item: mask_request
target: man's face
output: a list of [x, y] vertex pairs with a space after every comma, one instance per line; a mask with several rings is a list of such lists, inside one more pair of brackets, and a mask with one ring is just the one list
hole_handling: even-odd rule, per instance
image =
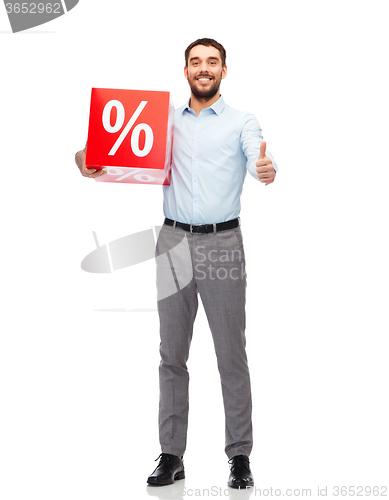
[[219, 50], [212, 46], [208, 47], [202, 45], [198, 45], [191, 49], [188, 59], [188, 66], [184, 68], [185, 77], [187, 78], [193, 95], [200, 98], [210, 99], [215, 96], [219, 89], [221, 81], [227, 75], [227, 66], [223, 67]]

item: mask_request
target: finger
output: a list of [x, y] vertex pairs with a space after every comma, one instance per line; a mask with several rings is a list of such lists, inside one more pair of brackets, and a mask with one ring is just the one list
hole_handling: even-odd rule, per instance
[[102, 170], [96, 170], [86, 169], [85, 173], [83, 173], [83, 176], [91, 178], [93, 178], [101, 176], [107, 173], [106, 171]]
[[272, 166], [273, 165], [269, 165], [265, 164], [267, 165], [257, 165], [256, 168], [257, 173], [270, 173], [274, 170]]
[[99, 170], [97, 171], [93, 174], [91, 176], [92, 178], [99, 177], [107, 173], [107, 172], [103, 170]]
[[259, 167], [261, 168], [256, 168], [257, 176], [260, 178], [272, 178], [274, 170], [270, 170], [270, 169], [263, 167]]
[[262, 141], [260, 147], [260, 151], [258, 159], [262, 159], [265, 158], [266, 146], [266, 142], [264, 141]]
[[269, 176], [269, 172], [265, 170], [261, 170], [257, 169], [257, 174], [259, 178], [263, 178]]
[[259, 167], [263, 168], [264, 167], [271, 168], [272, 164], [272, 162], [270, 158], [266, 157], [263, 159], [257, 159], [256, 161], [256, 165], [257, 169]]

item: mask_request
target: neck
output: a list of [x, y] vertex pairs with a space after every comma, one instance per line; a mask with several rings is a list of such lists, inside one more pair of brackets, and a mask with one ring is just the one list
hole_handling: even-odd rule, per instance
[[192, 92], [191, 95], [191, 99], [190, 97], [189, 107], [194, 110], [198, 116], [202, 109], [205, 109], [213, 105], [220, 97], [220, 93], [218, 91], [216, 95], [211, 98], [200, 98], [196, 96], [194, 96]]

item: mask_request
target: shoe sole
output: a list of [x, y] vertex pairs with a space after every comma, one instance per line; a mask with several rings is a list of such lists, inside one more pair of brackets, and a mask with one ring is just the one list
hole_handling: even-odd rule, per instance
[[254, 485], [253, 481], [252, 483], [240, 484], [232, 484], [228, 483], [228, 487], [230, 487], [236, 489], [246, 489], [254, 486]]

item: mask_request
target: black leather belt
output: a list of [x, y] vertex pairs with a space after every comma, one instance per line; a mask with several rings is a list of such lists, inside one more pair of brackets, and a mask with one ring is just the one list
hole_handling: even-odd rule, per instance
[[[235, 228], [239, 226], [239, 218], [237, 218], [232, 220], [220, 223], [212, 224], [197, 225], [189, 224], [178, 222], [176, 222], [176, 226], [192, 233], [210, 233], [214, 231], [214, 226], [216, 226], [216, 231], [226, 230]], [[165, 217], [164, 223], [170, 226], [174, 226], [174, 221]]]

